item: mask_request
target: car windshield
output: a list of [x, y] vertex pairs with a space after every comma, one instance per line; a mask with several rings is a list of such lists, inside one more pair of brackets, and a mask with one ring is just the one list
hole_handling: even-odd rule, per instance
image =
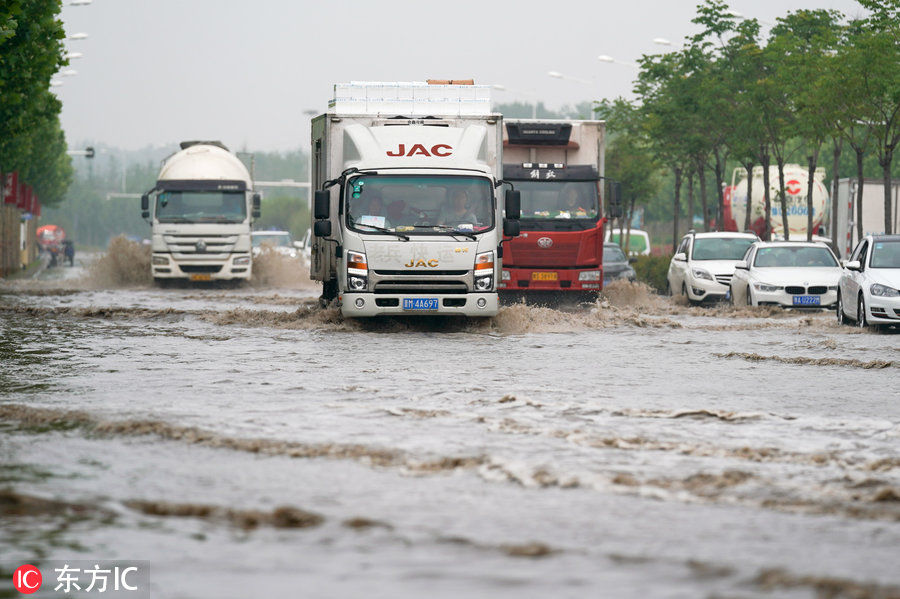
[[406, 175], [396, 176], [366, 175], [349, 179], [347, 186], [346, 199], [347, 225], [358, 231], [375, 231], [382, 229], [399, 232], [434, 233], [446, 233], [449, 229], [476, 233], [492, 228], [494, 224], [493, 186], [490, 180], [483, 177], [457, 176], [424, 176]]
[[245, 194], [241, 192], [201, 191], [161, 191], [157, 197], [155, 214], [158, 222], [220, 222], [239, 223], [246, 220], [247, 210]]
[[598, 219], [599, 208], [596, 182], [534, 181], [515, 181], [515, 188], [521, 192], [521, 220], [588, 219], [594, 221]]
[[900, 268], [900, 241], [876, 241], [873, 245], [873, 250], [870, 265], [873, 268]]
[[[628, 236], [628, 249], [632, 254], [636, 253], [638, 254], [646, 252], [648, 248], [647, 242], [647, 237], [644, 236], [644, 232], [637, 232], [633, 230]], [[620, 234], [618, 230], [615, 230], [610, 233], [609, 241], [620, 245]]]
[[252, 243], [253, 247], [259, 247], [264, 244], [272, 246], [290, 246], [291, 244], [290, 236], [285, 234], [252, 234]]
[[604, 246], [603, 253], [603, 263], [623, 262], [628, 261], [621, 249], [617, 246]]
[[831, 251], [824, 247], [815, 247], [807, 246], [793, 247], [779, 246], [760, 248], [757, 252], [754, 263], [756, 267], [768, 268], [773, 267], [834, 267], [838, 265]]
[[744, 256], [749, 246], [753, 244], [755, 240], [751, 238], [695, 238], [693, 246], [693, 254], [691, 258], [695, 260], [741, 260]]

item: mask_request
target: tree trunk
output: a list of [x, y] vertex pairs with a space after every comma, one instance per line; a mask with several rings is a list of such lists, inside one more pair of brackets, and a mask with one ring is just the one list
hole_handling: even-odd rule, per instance
[[884, 156], [879, 162], [882, 167], [883, 173], [884, 201], [884, 213], [885, 225], [884, 230], [885, 234], [890, 235], [893, 233], [893, 225], [891, 199], [892, 187], [891, 169], [893, 154], [893, 148], [886, 148]]
[[857, 170], [857, 190], [856, 209], [857, 242], [863, 238], [863, 228], [862, 219], [863, 209], [862, 205], [864, 181], [863, 161], [864, 157], [864, 150], [861, 148], [856, 148]]
[[633, 193], [632, 193], [627, 212], [627, 216], [624, 228], [620, 228], [620, 237], [624, 237], [624, 249], [627, 257], [629, 255], [631, 222], [632, 222], [636, 197]]
[[787, 203], [784, 170], [784, 157], [777, 154], [776, 159], [778, 169], [779, 187], [779, 195], [782, 218], [784, 240], [787, 241], [790, 239], [790, 233], [788, 223]]
[[832, 189], [831, 206], [831, 214], [830, 231], [833, 244], [834, 247], [838, 249], [839, 254], [843, 255], [842, 246], [838, 246], [837, 231], [837, 217], [839, 208], [838, 193], [839, 171], [840, 157], [842, 149], [842, 138], [834, 138], [833, 143]]
[[771, 193], [770, 170], [770, 157], [767, 152], [763, 152], [761, 156], [761, 161], [763, 169], [764, 200], [765, 218], [764, 241], [771, 241]]
[[703, 231], [709, 231], [709, 218], [707, 198], [705, 182], [705, 165], [701, 162], [697, 165], [700, 190], [701, 205], [703, 216]]
[[[743, 231], [749, 231], [751, 228], [751, 218], [753, 183], [753, 168], [754, 164], [752, 160], [744, 162], [743, 166], [747, 172], [747, 191]], [[732, 208], [734, 204], [734, 196], [732, 196]]]
[[678, 245], [679, 231], [680, 200], [680, 196], [682, 181], [682, 170], [680, 166], [676, 166], [674, 169], [674, 187], [673, 226], [673, 252]]
[[719, 152], [715, 152], [715, 167], [716, 189], [717, 206], [716, 207], [717, 214], [716, 219], [716, 230], [721, 231], [726, 231], [726, 226], [724, 219], [724, 162]]
[[688, 211], [689, 229], [694, 229], [693, 221], [695, 204], [694, 187], [694, 173], [692, 168], [688, 168]]
[[816, 168], [819, 151], [818, 145], [808, 157], [808, 174], [807, 197], [807, 241], [811, 241], [813, 233], [812, 227], [813, 225], [813, 202], [814, 176]]

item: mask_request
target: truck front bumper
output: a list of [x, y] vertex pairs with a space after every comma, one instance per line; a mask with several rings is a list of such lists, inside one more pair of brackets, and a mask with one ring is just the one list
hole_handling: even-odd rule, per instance
[[[498, 314], [498, 298], [496, 293], [436, 294], [425, 293], [412, 295], [399, 294], [351, 293], [347, 292], [339, 296], [342, 315], [349, 317], [372, 317], [382, 315], [399, 315], [418, 316], [441, 315], [457, 315], [477, 317], [489, 317]], [[404, 299], [421, 299], [423, 298], [436, 298], [438, 305], [437, 310], [422, 310], [404, 309]]]
[[156, 279], [176, 279], [196, 281], [229, 280], [241, 279], [248, 280], [252, 274], [252, 259], [248, 253], [234, 254], [229, 255], [225, 260], [174, 260], [171, 254], [165, 253], [153, 253], [151, 259], [152, 276]]
[[541, 269], [509, 268], [504, 266], [499, 287], [501, 294], [505, 291], [552, 291], [571, 292], [600, 291], [604, 273], [600, 267], [580, 269], [555, 269], [551, 268]]

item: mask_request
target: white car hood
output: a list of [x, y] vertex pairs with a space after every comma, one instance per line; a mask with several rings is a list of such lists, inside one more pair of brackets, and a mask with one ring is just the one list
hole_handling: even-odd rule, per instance
[[691, 268], [700, 268], [708, 271], [713, 275], [733, 275], [736, 269], [736, 265], [742, 261], [728, 260], [695, 260], [691, 262]]
[[750, 275], [757, 281], [779, 286], [792, 285], [818, 286], [819, 285], [834, 286], [838, 284], [842, 271], [839, 267], [776, 267], [772, 268], [753, 268]]
[[885, 285], [900, 290], [900, 269], [892, 268], [869, 268], [865, 271], [870, 282]]

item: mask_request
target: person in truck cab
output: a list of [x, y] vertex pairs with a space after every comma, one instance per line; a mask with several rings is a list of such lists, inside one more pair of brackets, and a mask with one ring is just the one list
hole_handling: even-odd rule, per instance
[[[370, 189], [366, 191], [367, 201], [366, 208], [362, 209], [359, 218], [356, 220], [361, 227], [368, 224], [385, 228], [393, 227], [387, 217], [383, 199], [380, 192], [374, 189]], [[382, 224], [381, 218], [384, 219]]]
[[469, 224], [474, 225], [479, 221], [469, 207], [468, 193], [463, 189], [459, 188], [451, 190], [448, 200], [441, 209], [437, 223], [438, 225], [453, 226], [457, 226], [463, 224]]
[[571, 185], [567, 185], [560, 191], [560, 203], [559, 216], [562, 217], [567, 214], [569, 218], [574, 216], [579, 217], [583, 217], [587, 216], [587, 210], [584, 206], [579, 189], [575, 186]]

